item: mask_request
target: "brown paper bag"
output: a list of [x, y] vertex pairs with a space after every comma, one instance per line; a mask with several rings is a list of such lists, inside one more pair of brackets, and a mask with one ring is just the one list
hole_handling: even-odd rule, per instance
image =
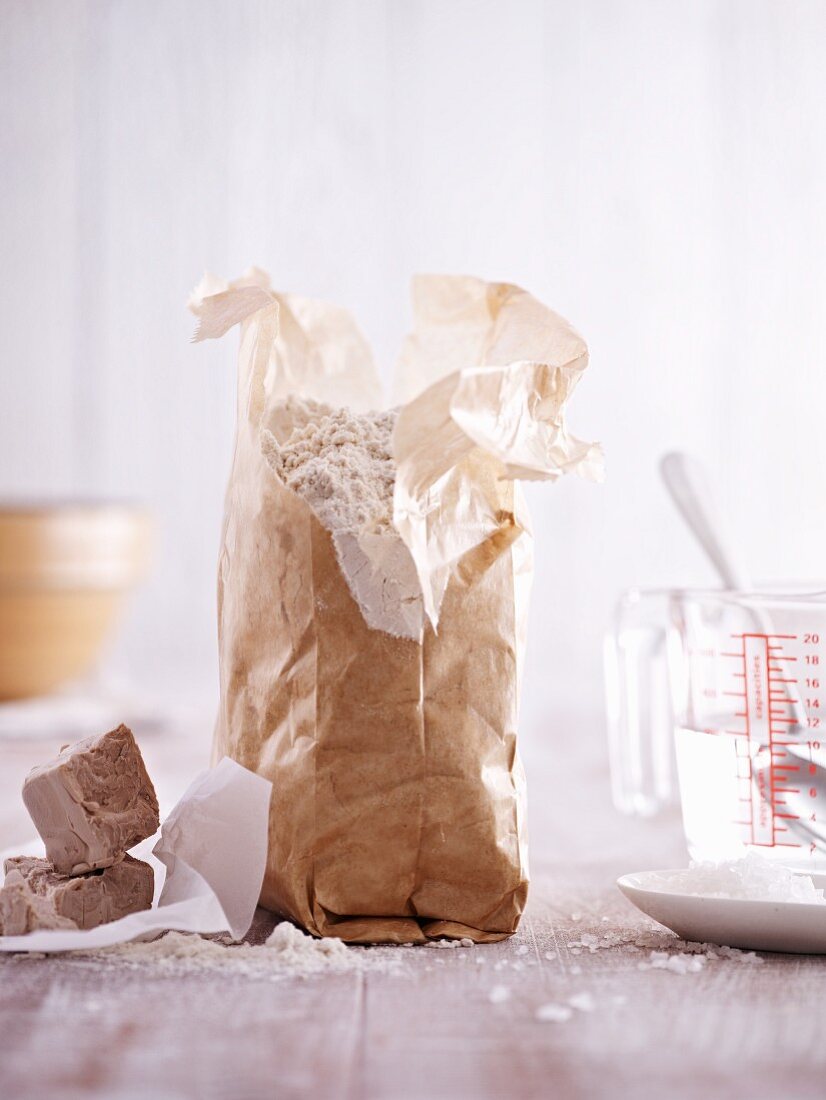
[[219, 572], [219, 632], [221, 703], [213, 748], [273, 781], [269, 860], [260, 902], [316, 933], [355, 942], [420, 942], [440, 935], [489, 942], [514, 933], [524, 907], [528, 885], [523, 774], [516, 747], [519, 684], [532, 565], [528, 519], [517, 478], [555, 478], [570, 469], [597, 478], [601, 468], [600, 449], [570, 437], [561, 410], [587, 362], [587, 347], [569, 325], [517, 287], [467, 278], [420, 277], [413, 285], [417, 327], [403, 348], [398, 383], [404, 400], [392, 441], [397, 467], [392, 531], [336, 538], [324, 529], [307, 503], [284, 484], [267, 459], [267, 448], [288, 437], [296, 414], [291, 394], [363, 411], [380, 403], [369, 350], [350, 318], [339, 308], [273, 292], [264, 273], [255, 270], [232, 285], [207, 278], [190, 301], [201, 322], [195, 339], [218, 336], [241, 323], [237, 443], [228, 490]]

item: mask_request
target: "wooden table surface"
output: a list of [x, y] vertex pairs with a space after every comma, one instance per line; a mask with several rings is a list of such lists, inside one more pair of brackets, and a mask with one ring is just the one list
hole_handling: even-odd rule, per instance
[[[611, 810], [600, 749], [603, 733], [599, 717], [553, 722], [559, 733], [547, 746], [524, 745], [531, 801], [533, 891], [519, 934], [507, 943], [454, 951], [407, 949], [403, 976], [379, 972], [344, 973], [275, 983], [237, 975], [198, 974], [173, 977], [110, 967], [104, 973], [78, 960], [0, 958], [0, 1097], [120, 1100], [256, 1100], [260, 1097], [433, 1099], [441, 1098], [640, 1097], [822, 1098], [826, 1093], [826, 1037], [822, 1024], [826, 992], [826, 959], [766, 954], [762, 966], [727, 960], [709, 963], [700, 973], [683, 975], [638, 967], [647, 954], [617, 950], [581, 951], [572, 944], [586, 932], [635, 934], [651, 927], [612, 885], [618, 873], [686, 862], [676, 817], [650, 822], [627, 820]], [[141, 739], [163, 803], [170, 805], [205, 759], [209, 732], [188, 736], [170, 733]], [[47, 756], [52, 746], [41, 743], [0, 745], [0, 848], [24, 841], [33, 834], [19, 799], [20, 781], [32, 763]], [[557, 1024], [536, 1019], [537, 1007], [588, 992], [595, 1008]], [[509, 999], [494, 1004], [489, 995], [497, 984], [508, 988]]]

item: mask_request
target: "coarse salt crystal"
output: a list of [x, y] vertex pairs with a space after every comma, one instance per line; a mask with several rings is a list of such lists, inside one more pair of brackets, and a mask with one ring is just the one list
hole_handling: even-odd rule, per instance
[[703, 969], [707, 960], [706, 955], [680, 954], [671, 954], [659, 951], [650, 951], [648, 966], [653, 969], [662, 969], [681, 974], [696, 973]]
[[754, 853], [750, 853], [741, 859], [718, 862], [694, 862], [685, 870], [665, 875], [653, 873], [646, 877], [647, 886], [666, 893], [677, 893], [695, 896], [816, 904], [826, 904], [823, 889], [816, 889], [810, 875], [797, 874]]

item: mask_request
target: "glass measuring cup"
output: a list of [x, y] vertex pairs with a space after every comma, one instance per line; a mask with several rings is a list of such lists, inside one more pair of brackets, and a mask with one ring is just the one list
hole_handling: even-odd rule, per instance
[[687, 844], [692, 858], [718, 860], [743, 855], [748, 849], [795, 868], [826, 870], [826, 755], [822, 741], [826, 727], [826, 591], [763, 591], [752, 593], [718, 590], [631, 591], [621, 598], [606, 642], [605, 665], [612, 781], [615, 805], [625, 812], [650, 815], [679, 795]]

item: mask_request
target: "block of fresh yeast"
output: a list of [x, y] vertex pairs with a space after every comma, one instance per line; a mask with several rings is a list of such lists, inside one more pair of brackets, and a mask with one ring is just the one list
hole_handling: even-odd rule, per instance
[[54, 760], [32, 770], [23, 786], [23, 800], [45, 845], [47, 858], [58, 873], [75, 875], [112, 866], [129, 849], [155, 832], [159, 826], [159, 810], [155, 792], [132, 732], [121, 724], [117, 729], [64, 748]]

